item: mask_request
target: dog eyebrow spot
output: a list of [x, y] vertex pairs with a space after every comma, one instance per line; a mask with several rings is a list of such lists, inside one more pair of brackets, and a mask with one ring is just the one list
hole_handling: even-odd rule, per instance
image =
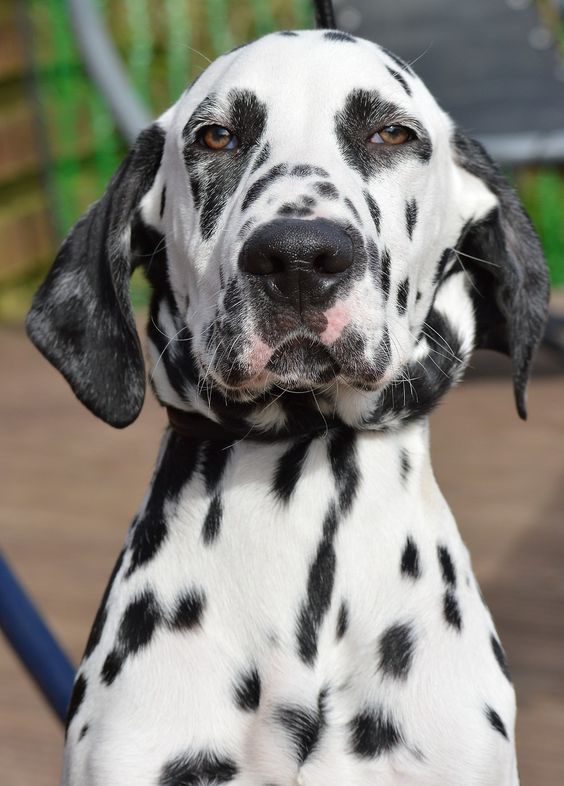
[[393, 69], [388, 66], [385, 66], [390, 74], [402, 87], [409, 96], [413, 95], [410, 87], [405, 79], [400, 73]]
[[356, 39], [351, 35], [343, 31], [335, 30], [330, 30], [323, 33], [323, 38], [331, 41], [338, 42], [357, 43]]
[[264, 175], [257, 179], [249, 189], [244, 199], [241, 207], [241, 211], [245, 211], [264, 191], [269, 185], [279, 178], [288, 174], [288, 166], [285, 164], [279, 164], [274, 166]]
[[289, 37], [298, 37], [298, 33], [294, 31], [288, 30], [284, 30], [282, 31], [278, 31], [278, 34], [282, 36]]

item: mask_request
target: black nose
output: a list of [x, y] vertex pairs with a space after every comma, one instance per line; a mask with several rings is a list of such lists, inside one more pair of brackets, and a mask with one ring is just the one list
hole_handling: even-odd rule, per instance
[[268, 295], [275, 300], [288, 302], [300, 311], [305, 305], [325, 302], [352, 265], [354, 252], [352, 239], [340, 226], [326, 219], [307, 220], [288, 218], [275, 220], [260, 227], [248, 238], [241, 251], [239, 264], [242, 271], [259, 278]]

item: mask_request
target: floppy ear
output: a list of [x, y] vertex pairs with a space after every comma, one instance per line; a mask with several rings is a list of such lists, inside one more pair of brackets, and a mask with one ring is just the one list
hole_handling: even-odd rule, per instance
[[488, 348], [508, 354], [512, 359], [514, 389], [517, 409], [521, 418], [526, 419], [526, 391], [534, 353], [543, 336], [548, 307], [549, 286], [548, 271], [539, 239], [518, 197], [481, 145], [457, 131], [453, 139], [455, 160], [464, 171], [479, 179], [495, 197], [497, 204], [480, 219], [471, 219], [457, 247], [464, 267], [472, 272], [475, 286], [473, 290], [477, 323], [476, 342], [477, 348]]
[[66, 238], [46, 279], [36, 294], [26, 321], [27, 332], [34, 344], [64, 376], [80, 401], [101, 419], [115, 427], [128, 426], [139, 415], [145, 395], [145, 373], [142, 351], [135, 325], [129, 291], [129, 280], [132, 269], [132, 251], [145, 229], [141, 215], [140, 203], [153, 186], [161, 163], [165, 134], [161, 126], [154, 124], [140, 134], [134, 146], [110, 182], [104, 194], [77, 223]]

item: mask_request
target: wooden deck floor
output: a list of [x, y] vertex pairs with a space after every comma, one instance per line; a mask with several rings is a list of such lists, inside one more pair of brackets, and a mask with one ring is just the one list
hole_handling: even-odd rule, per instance
[[[509, 656], [519, 698], [518, 742], [523, 786], [564, 786], [564, 383], [562, 375], [537, 376], [531, 388], [529, 424], [520, 423], [513, 409], [510, 382], [496, 377], [469, 380], [449, 395], [433, 419], [432, 438], [436, 473], [473, 556], [475, 568]], [[87, 413], [73, 398], [66, 385], [28, 343], [21, 332], [0, 332], [0, 354], [3, 370], [0, 397], [1, 449], [0, 460], [0, 528], [2, 545], [75, 661], [80, 657], [97, 604], [132, 515], [143, 494], [152, 469], [164, 415], [150, 399], [139, 421], [124, 432], [114, 431]], [[9, 786], [55, 786], [59, 780], [62, 732], [5, 643], [0, 640], [0, 783]]]

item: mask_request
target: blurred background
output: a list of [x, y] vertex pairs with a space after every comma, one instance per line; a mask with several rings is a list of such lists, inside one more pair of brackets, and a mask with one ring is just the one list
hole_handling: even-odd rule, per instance
[[[0, 352], [3, 370], [1, 387], [0, 522], [1, 545], [76, 664], [79, 660], [97, 604], [135, 508], [142, 497], [151, 472], [164, 419], [157, 405], [149, 400], [139, 421], [124, 432], [115, 432], [81, 409], [68, 388], [25, 339], [21, 321], [65, 231], [98, 195], [128, 148], [135, 117], [154, 116], [167, 107], [216, 55], [271, 30], [314, 26], [309, 0], [93, 0], [92, 4], [123, 62], [138, 115], [119, 119], [94, 78], [95, 68], [83, 50], [91, 35], [87, 24], [80, 35], [65, 0], [1, 0], [0, 7]], [[513, 668], [520, 706], [517, 735], [524, 786], [564, 785], [564, 90], [564, 0], [344, 0], [335, 3], [339, 26], [389, 47], [413, 64], [440, 102], [466, 131], [481, 138], [518, 188], [544, 244], [553, 281], [552, 318], [531, 387], [529, 424], [520, 423], [513, 409], [509, 361], [488, 352], [476, 357], [468, 379], [433, 416], [433, 452], [438, 479], [460, 525]], [[0, 785], [57, 784], [60, 768], [62, 731], [7, 645], [0, 640]], [[148, 291], [140, 271], [132, 279], [132, 293], [141, 324]]]

